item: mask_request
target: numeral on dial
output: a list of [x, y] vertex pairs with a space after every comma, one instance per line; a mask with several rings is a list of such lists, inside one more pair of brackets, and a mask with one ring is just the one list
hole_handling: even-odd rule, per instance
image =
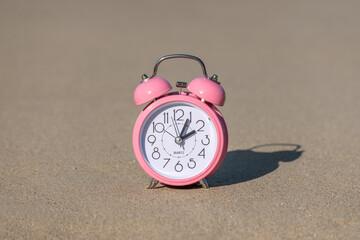
[[201, 141], [202, 144], [204, 145], [208, 145], [210, 143], [210, 139], [208, 135], [205, 135], [205, 139], [206, 137], [205, 141], [203, 138]]
[[203, 156], [201, 157], [205, 158], [205, 148], [203, 148], [198, 155], [199, 156]]
[[156, 160], [160, 158], [159, 148], [157, 147], [155, 147], [153, 153], [152, 152], [152, 157], [155, 161]]
[[164, 112], [163, 114], [164, 118], [164, 124], [168, 124], [169, 122], [169, 113], [168, 112]]
[[151, 144], [152, 147], [153, 145], [156, 141], [156, 137], [154, 135], [150, 135], [147, 137], [147, 141]]
[[[184, 116], [184, 111], [181, 109], [174, 110], [176, 109], [173, 110], [174, 118], [176, 121], [181, 121], [185, 120], [181, 118]], [[179, 116], [178, 118], [175, 116]]]
[[165, 127], [164, 126], [162, 123], [156, 123], [156, 125], [154, 121], [152, 124], [153, 124], [153, 133], [158, 132], [156, 133], [160, 133], [163, 132]]
[[180, 164], [180, 161], [178, 161], [174, 168], [176, 170], [174, 171], [181, 172], [183, 169], [183, 165]]
[[205, 124], [206, 123], [202, 120], [198, 120], [197, 122], [196, 120], [196, 124], [200, 123], [200, 128], [196, 131], [200, 132], [203, 132], [205, 130], [201, 130], [204, 128]]
[[170, 158], [164, 158], [164, 159], [166, 162], [163, 167], [164, 169], [169, 162], [170, 160]]
[[196, 167], [196, 163], [193, 158], [190, 158], [189, 163], [188, 161], [187, 166], [191, 169], [195, 168]]

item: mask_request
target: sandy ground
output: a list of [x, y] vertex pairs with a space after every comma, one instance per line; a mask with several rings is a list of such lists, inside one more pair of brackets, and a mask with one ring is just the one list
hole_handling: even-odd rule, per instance
[[[0, 1], [0, 239], [360, 239], [360, 158], [360, 28], [359, 1], [246, 1], [187, 1], [183, 2], [157, 1]], [[143, 73], [150, 74], [157, 58], [170, 53], [187, 53], [201, 57], [206, 63], [209, 74], [217, 73], [227, 94], [227, 103], [219, 109], [224, 114], [230, 133], [228, 154], [220, 170], [209, 181], [210, 191], [196, 187], [145, 189], [150, 180], [137, 163], [132, 150], [131, 139], [133, 125], [142, 107], [135, 107], [132, 94]], [[202, 74], [199, 65], [191, 61], [172, 60], [160, 66], [159, 75], [174, 83], [180, 80], [188, 82]]]

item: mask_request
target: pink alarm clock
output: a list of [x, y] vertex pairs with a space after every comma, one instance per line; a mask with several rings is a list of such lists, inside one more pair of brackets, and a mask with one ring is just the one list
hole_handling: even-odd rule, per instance
[[[209, 79], [204, 63], [198, 57], [182, 54], [175, 54], [162, 57], [156, 62], [153, 73], [150, 78], [144, 73], [142, 82], [135, 88], [134, 97], [135, 104], [139, 105], [150, 102], [142, 111], [136, 121], [133, 132], [133, 147], [136, 158], [143, 170], [152, 178], [149, 188], [154, 188], [159, 182], [166, 185], [179, 186], [191, 185], [198, 182], [205, 188], [209, 188], [206, 180], [217, 171], [224, 159], [227, 151], [228, 141], [227, 128], [223, 117], [215, 105], [223, 106], [225, 101], [225, 92], [218, 81], [216, 73]], [[184, 82], [176, 82], [181, 91], [166, 93], [172, 89], [168, 81], [162, 78], [156, 77], [158, 66], [164, 59], [183, 58], [197, 60], [201, 65], [204, 77], [200, 77], [193, 80], [188, 84]], [[189, 91], [182, 91], [185, 87]]]

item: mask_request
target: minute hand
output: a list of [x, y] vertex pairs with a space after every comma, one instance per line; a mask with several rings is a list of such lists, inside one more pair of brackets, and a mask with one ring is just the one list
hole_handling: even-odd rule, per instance
[[182, 139], [183, 140], [189, 137], [195, 133], [197, 132], [194, 130], [192, 130], [192, 131], [188, 133], [181, 137]]

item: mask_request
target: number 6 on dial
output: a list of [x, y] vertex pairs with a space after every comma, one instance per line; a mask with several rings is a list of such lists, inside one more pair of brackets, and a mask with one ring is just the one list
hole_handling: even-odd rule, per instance
[[[178, 54], [164, 56], [158, 60], [155, 66], [153, 75], [149, 78], [144, 73], [142, 83], [135, 89], [134, 98], [136, 105], [140, 105], [150, 101], [153, 101], [146, 106], [140, 114], [135, 124], [133, 132], [133, 146], [135, 155], [141, 167], [152, 179], [149, 189], [154, 188], [158, 182], [168, 185], [177, 186], [189, 185], [199, 182], [204, 188], [208, 188], [207, 179], [217, 171], [225, 157], [228, 144], [228, 135], [226, 125], [223, 117], [214, 105], [224, 106], [225, 98], [225, 92], [217, 81], [217, 75], [213, 75], [210, 79], [207, 75], [205, 66], [199, 58], [189, 55]], [[158, 65], [164, 60], [172, 58], [186, 58], [196, 60], [201, 64], [204, 76], [195, 79], [189, 84], [178, 82], [177, 86], [181, 88], [187, 88], [188, 92], [182, 91], [165, 94], [171, 89], [171, 85], [165, 80], [156, 76]]]

